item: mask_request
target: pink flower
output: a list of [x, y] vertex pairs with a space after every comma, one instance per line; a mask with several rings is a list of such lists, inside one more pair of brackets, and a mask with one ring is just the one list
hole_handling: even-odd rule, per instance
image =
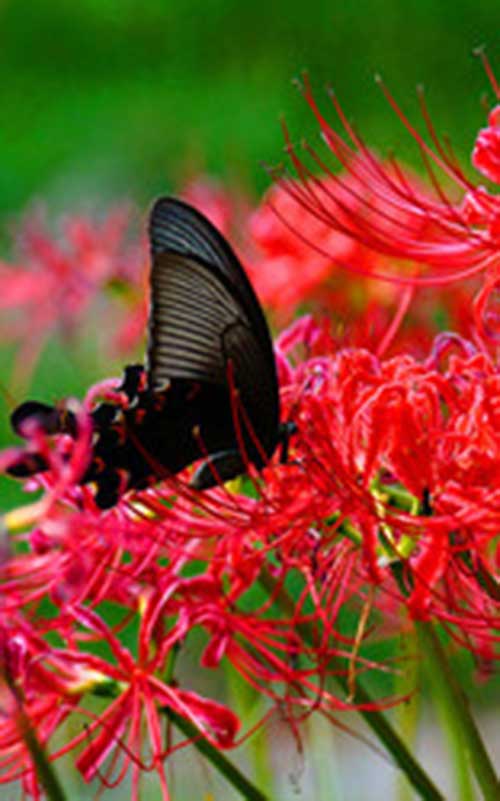
[[[29, 376], [47, 337], [53, 330], [61, 330], [65, 336], [71, 336], [77, 327], [82, 325], [98, 295], [107, 292], [109, 308], [114, 314], [119, 308], [116, 302], [109, 303], [114, 287], [120, 287], [131, 296], [138, 294], [142, 298], [143, 269], [145, 262], [137, 245], [127, 241], [127, 229], [130, 224], [130, 212], [123, 207], [112, 212], [98, 223], [82, 215], [69, 216], [62, 221], [60, 237], [55, 237], [40, 216], [33, 216], [25, 220], [18, 235], [19, 263], [13, 265], [5, 263], [0, 264], [0, 308], [9, 322], [3, 326], [2, 334], [4, 339], [22, 342], [18, 358], [18, 378]], [[115, 323], [128, 326], [119, 312]], [[122, 333], [117, 334], [118, 338], [126, 336]]]

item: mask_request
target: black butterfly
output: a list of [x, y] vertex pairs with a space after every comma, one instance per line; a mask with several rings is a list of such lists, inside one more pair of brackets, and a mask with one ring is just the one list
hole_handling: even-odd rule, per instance
[[[280, 441], [283, 445], [283, 461], [292, 424], [281, 425], [277, 376], [271, 338], [262, 309], [241, 264], [226, 240], [201, 213], [186, 203], [174, 198], [160, 198], [153, 206], [148, 223], [152, 258], [150, 310], [146, 365], [127, 366], [121, 388], [130, 401], [125, 408], [105, 401], [92, 411], [94, 430], [93, 458], [80, 483], [96, 482], [96, 502], [101, 509], [113, 506], [125, 489], [145, 487], [164, 476], [172, 475], [205, 456], [191, 483], [198, 489], [205, 489], [244, 473], [250, 461], [260, 470], [269, 459]], [[70, 410], [29, 401], [19, 405], [10, 418], [15, 431], [22, 435], [25, 420], [32, 417], [47, 434], [64, 432], [76, 436], [76, 418]], [[40, 453], [24, 454], [8, 471], [15, 476], [28, 476], [48, 468]]]

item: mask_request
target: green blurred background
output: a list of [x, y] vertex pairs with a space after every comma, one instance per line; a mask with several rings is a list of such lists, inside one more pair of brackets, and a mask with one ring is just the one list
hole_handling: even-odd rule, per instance
[[3, 218], [25, 207], [34, 198], [42, 198], [53, 211], [108, 202], [127, 195], [144, 204], [154, 195], [179, 184], [187, 172], [203, 168], [230, 180], [244, 180], [260, 192], [269, 182], [259, 163], [280, 160], [282, 141], [278, 119], [284, 113], [296, 137], [315, 133], [310, 113], [290, 82], [305, 67], [320, 95], [325, 82], [333, 82], [348, 113], [367, 137], [382, 147], [392, 145], [405, 156], [409, 141], [372, 81], [378, 70], [410, 114], [416, 112], [415, 85], [424, 82], [437, 129], [449, 132], [458, 151], [467, 155], [482, 115], [480, 96], [489, 87], [479, 63], [470, 55], [474, 47], [485, 42], [493, 62], [499, 51], [500, 14], [498, 0], [406, 0], [360, 0], [351, 3], [316, 0], [255, 0], [251, 3], [212, 0], [32, 0], [28, 3], [4, 0], [0, 4], [0, 213]]

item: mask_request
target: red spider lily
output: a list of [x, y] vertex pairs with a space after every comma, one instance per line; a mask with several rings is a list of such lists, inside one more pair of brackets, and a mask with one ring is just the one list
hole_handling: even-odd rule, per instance
[[54, 651], [26, 619], [10, 610], [7, 617], [3, 614], [0, 632], [0, 703], [1, 707], [0, 726], [0, 784], [22, 779], [26, 794], [36, 799], [41, 798], [41, 792], [36, 779], [36, 771], [26, 744], [26, 727], [31, 726], [41, 746], [47, 746], [53, 734], [64, 722], [76, 707], [83, 683], [92, 681], [90, 675], [86, 677], [60, 654]]
[[[117, 696], [102, 714], [96, 717], [89, 725], [84, 735], [77, 738], [79, 742], [89, 741], [77, 761], [77, 766], [87, 780], [97, 775], [110, 752], [118, 748], [122, 752], [124, 764], [119, 773], [123, 776], [131, 763], [133, 771], [132, 798], [137, 799], [140, 774], [144, 771], [155, 770], [159, 776], [163, 798], [169, 798], [163, 763], [171, 748], [164, 740], [161, 709], [165, 706], [190, 720], [205, 737], [220, 747], [231, 747], [239, 724], [234, 714], [219, 703], [206, 699], [194, 692], [180, 689], [161, 680], [160, 675], [165, 670], [168, 653], [185, 637], [189, 622], [181, 618], [161, 639], [155, 629], [162, 631], [161, 619], [170, 594], [176, 589], [174, 584], [162, 593], [153, 593], [146, 603], [138, 635], [138, 652], [136, 657], [123, 646], [112, 630], [94, 613], [79, 607], [72, 610], [75, 618], [87, 632], [106, 642], [111, 650], [116, 664], [111, 666], [106, 660], [86, 654], [83, 659], [92, 670], [103, 671], [108, 680], [117, 684]], [[149, 736], [152, 756], [149, 764], [143, 761], [143, 724]], [[73, 655], [75, 662], [82, 664], [82, 655], [75, 651]], [[116, 770], [116, 757], [110, 766]]]
[[[386, 259], [350, 235], [347, 225], [351, 215], [361, 214], [366, 203], [374, 215], [381, 202], [368, 187], [361, 182], [354, 165], [351, 172], [336, 180], [334, 176], [329, 176], [320, 184], [326, 196], [338, 192], [342, 218], [346, 228], [344, 233], [341, 225], [336, 229], [320, 215], [304, 212], [300, 185], [291, 181], [273, 186], [261, 207], [250, 218], [250, 229], [261, 256], [251, 267], [252, 276], [261, 290], [263, 300], [273, 308], [290, 311], [315, 296], [329, 308], [333, 308], [335, 295], [343, 291], [338, 279], [338, 264], [358, 266], [360, 272], [367, 277], [389, 266]], [[388, 230], [399, 225], [410, 230], [417, 240], [422, 233], [424, 222], [402, 208], [399, 217], [385, 224]], [[395, 290], [377, 282], [369, 281], [361, 285], [381, 302], [394, 298]], [[409, 184], [416, 184], [416, 178], [406, 175]], [[360, 294], [359, 285], [350, 284], [351, 291], [356, 290]], [[309, 246], [311, 242], [315, 243], [314, 250]]]
[[[304, 85], [304, 94], [318, 121], [325, 141], [333, 154], [354, 179], [371, 190], [368, 199], [364, 199], [333, 174], [328, 174], [332, 185], [315, 178], [299, 160], [292, 145], [288, 142], [290, 155], [304, 182], [301, 186], [293, 185], [296, 196], [308, 210], [333, 227], [377, 252], [385, 253], [392, 258], [409, 260], [443, 269], [426, 278], [379, 275], [396, 283], [404, 283], [437, 285], [472, 275], [486, 268], [490, 254], [495, 254], [495, 244], [488, 232], [472, 229], [458, 207], [450, 202], [439, 185], [434, 184], [438, 198], [432, 199], [408, 183], [405, 176], [394, 161], [391, 170], [385, 167], [365, 145], [348, 123], [334, 95], [330, 95], [335, 109], [351, 142], [351, 146], [331, 128], [317, 107], [307, 80]], [[432, 150], [406, 119], [385, 87], [384, 93], [416, 140], [430, 170], [432, 161], [470, 195], [470, 203], [475, 199], [475, 186], [467, 180], [457, 164], [444, 154], [443, 148], [435, 136], [423, 99], [422, 104], [423, 113], [434, 140], [436, 151]], [[343, 197], [346, 192], [357, 200], [365, 215], [347, 205]], [[366, 269], [344, 264], [355, 272], [366, 274]], [[411, 225], [397, 215], [404, 213], [413, 221]], [[422, 238], [422, 225], [431, 234]], [[375, 206], [371, 198], [374, 194], [381, 207]]]
[[[464, 355], [450, 355], [448, 367], [435, 356], [421, 364], [405, 355], [382, 363], [363, 351], [346, 351], [322, 366], [323, 380], [316, 378], [317, 396], [308, 410], [305, 394], [299, 425], [300, 437], [314, 444], [313, 460], [323, 466], [325, 486], [337, 497], [339, 518], [351, 520], [361, 532], [367, 568], [380, 583], [389, 569], [381, 570], [381, 548], [387, 536], [386, 547], [403, 558], [409, 589], [408, 607], [414, 616], [434, 615], [455, 623], [463, 633], [470, 626], [471, 637], [490, 630], [495, 620], [494, 605], [499, 593], [481, 585], [480, 574], [495, 575], [494, 543], [498, 526], [500, 422], [496, 409], [500, 388], [497, 367], [483, 354], [474, 353], [471, 344], [458, 342]], [[398, 487], [414, 498], [412, 515], [398, 508]], [[377, 523], [379, 534], [369, 536], [363, 521]], [[424, 500], [430, 495], [433, 515], [427, 516]], [[436, 354], [443, 350], [443, 338], [436, 346]]]
[[[18, 235], [20, 264], [0, 263], [0, 307], [4, 313], [8, 312], [8, 324], [3, 324], [2, 333], [4, 340], [22, 341], [21, 351], [18, 357], [19, 375], [29, 376], [47, 336], [53, 331], [59, 329], [67, 336], [72, 334], [88, 313], [90, 306], [103, 291], [123, 286], [129, 293], [142, 295], [143, 271], [144, 262], [138, 245], [127, 242], [127, 230], [130, 224], [130, 213], [125, 207], [111, 212], [99, 223], [81, 215], [72, 215], [62, 220], [60, 238], [53, 237], [40, 217], [32, 216], [24, 222]], [[116, 336], [127, 340], [128, 320]]]
[[[377, 253], [342, 231], [333, 228], [331, 223], [305, 211], [302, 202], [297, 196], [300, 186], [290, 180], [284, 185], [275, 185], [250, 219], [250, 227], [258, 255], [249, 260], [249, 271], [263, 301], [276, 315], [279, 321], [290, 319], [296, 309], [306, 304], [328, 317], [338, 345], [366, 346], [382, 354], [390, 348], [394, 335], [398, 330], [397, 347], [399, 352], [410, 349], [422, 356], [431, 346], [433, 337], [439, 329], [433, 319], [446, 317], [448, 326], [470, 337], [473, 330], [470, 296], [477, 282], [464, 282], [451, 293], [434, 288], [420, 288], [418, 303], [411, 303], [415, 290], [412, 286], [402, 287], [370, 278], [370, 274], [397, 267], [401, 273], [405, 268], [403, 262], [396, 264], [384, 254]], [[373, 205], [382, 203], [348, 173], [342, 179], [341, 187], [329, 176], [322, 181], [326, 193], [338, 191], [346, 204], [343, 213], [347, 221], [350, 214], [361, 213], [361, 198], [365, 197]], [[413, 230], [413, 236], [417, 239], [425, 234], [425, 222], [405, 211], [400, 214], [399, 224]], [[348, 270], [340, 270], [338, 264], [365, 272], [354, 281]], [[420, 184], [406, 171], [406, 182], [416, 188]], [[354, 200], [347, 189], [356, 190]], [[391, 232], [387, 223], [387, 236]]]
[[[162, 593], [153, 593], [145, 603], [138, 638], [138, 652], [135, 656], [122, 645], [116, 633], [95, 613], [88, 609], [66, 605], [52, 630], [56, 630], [59, 638], [67, 641], [67, 647], [53, 649], [23, 618], [13, 620], [6, 635], [1, 664], [10, 671], [9, 684], [15, 682], [22, 693], [23, 714], [49, 751], [51, 737], [72, 712], [91, 719], [83, 730], [57, 750], [51, 749], [48, 757], [53, 760], [78, 747], [80, 751], [76, 764], [86, 781], [100, 775], [103, 764], [112, 751], [116, 751], [109, 768], [101, 778], [105, 784], [111, 784], [110, 772], [117, 769], [117, 757], [122, 754], [124, 763], [114, 784], [121, 780], [131, 764], [133, 768], [133, 799], [138, 798], [139, 777], [143, 771], [155, 770], [159, 776], [163, 798], [169, 798], [163, 765], [166, 755], [176, 749], [165, 741], [162, 708], [167, 707], [191, 721], [204, 736], [221, 748], [231, 747], [239, 725], [236, 716], [222, 705], [191, 691], [167, 684], [160, 678], [168, 656], [188, 630], [189, 620], [179, 616], [178, 623], [160, 638], [162, 614], [169, 597], [175, 589], [175, 583]], [[0, 725], [0, 783], [22, 778], [27, 789], [35, 798], [39, 797], [34, 771], [24, 741], [24, 732], [15, 713], [17, 700], [13, 698], [6, 684], [3, 690], [4, 723]], [[114, 664], [82, 648], [88, 642], [105, 642], [113, 654]], [[92, 692], [109, 697], [109, 703], [101, 714], [92, 713]], [[143, 756], [144, 725], [149, 736], [152, 754], [150, 763]]]
[[[110, 512], [98, 513], [89, 490], [76, 486], [90, 449], [83, 412], [76, 440], [61, 435], [51, 450], [35, 429], [27, 447], [45, 448], [52, 468], [45, 477], [46, 495], [30, 510], [38, 525], [24, 539], [29, 546], [2, 564], [3, 612], [11, 617], [11, 640], [19, 634], [35, 667], [20, 674], [27, 714], [45, 743], [73, 711], [88, 718], [87, 727], [50, 758], [80, 747], [77, 766], [86, 780], [99, 777], [106, 786], [116, 785], [131, 767], [136, 798], [141, 774], [153, 770], [158, 774], [164, 798], [169, 798], [163, 763], [174, 747], [162, 733], [165, 706], [188, 720], [218, 748], [233, 747], [239, 723], [232, 710], [164, 678], [186, 639], [202, 631], [205, 644], [197, 670], [219, 670], [222, 660], [294, 722], [317, 708], [329, 711], [356, 705], [355, 677], [367, 672], [390, 671], [398, 667], [374, 660], [369, 648], [377, 637], [400, 631], [402, 607], [414, 618], [434, 618], [446, 625], [454, 638], [485, 660], [494, 658], [497, 592], [495, 541], [499, 527], [500, 389], [498, 371], [490, 357], [456, 335], [441, 335], [426, 361], [406, 355], [383, 360], [361, 348], [336, 351], [329, 335], [309, 318], [295, 324], [277, 343], [285, 418], [290, 413], [298, 426], [288, 465], [269, 464], [262, 481], [253, 480], [257, 497], [236, 494], [223, 487], [200, 494], [188, 489], [181, 477], [153, 489], [127, 496]], [[10, 727], [5, 733], [5, 781], [22, 776], [33, 794], [34, 777], [21, 734]], [[97, 714], [88, 700], [96, 687], [109, 688], [104, 710]], [[119, 606], [122, 618], [112, 628], [100, 608], [103, 600]], [[333, 692], [331, 678], [349, 675], [352, 699]], [[46, 669], [56, 675], [46, 690], [29, 682]], [[122, 634], [133, 623], [138, 631], [137, 647], [131, 651]], [[104, 390], [109, 398], [117, 391], [109, 384], [90, 390], [87, 406]], [[18, 510], [6, 518], [9, 528], [30, 518]], [[387, 706], [398, 699], [383, 696], [371, 706]], [[113, 655], [111, 662], [95, 650], [104, 644]], [[42, 611], [49, 598], [57, 614]], [[61, 644], [57, 649], [47, 644], [55, 634]], [[345, 621], [346, 609], [356, 616]]]
[[[273, 291], [277, 283], [278, 294], [289, 279], [291, 265], [300, 277], [305, 295], [323, 288], [322, 300], [328, 298], [327, 276], [331, 283], [335, 265], [366, 279], [382, 278], [394, 287], [384, 291], [392, 299], [397, 286], [405, 286], [410, 293], [417, 288], [434, 287], [432, 307], [445, 309], [451, 316], [452, 327], [469, 337], [474, 333], [487, 341], [498, 339], [498, 314], [494, 304], [498, 289], [498, 253], [500, 208], [497, 196], [468, 180], [453, 154], [437, 138], [422, 94], [420, 98], [424, 118], [432, 143], [431, 147], [406, 118], [386, 88], [381, 84], [385, 96], [417, 143], [430, 179], [432, 191], [427, 190], [393, 159], [386, 163], [379, 159], [348, 122], [334, 94], [329, 93], [336, 113], [344, 129], [344, 138], [335, 131], [320, 111], [305, 76], [303, 93], [320, 126], [323, 139], [342, 171], [338, 174], [306, 143], [306, 151], [325, 177], [317, 177], [299, 156], [285, 128], [288, 152], [298, 175], [299, 182], [278, 172], [278, 187], [270, 196], [271, 210], [261, 212], [254, 222], [257, 239], [277, 266], [277, 278], [263, 266], [256, 274], [273, 302], [279, 306], [279, 295]], [[479, 133], [473, 155], [473, 165], [491, 180], [498, 181], [499, 143], [498, 108], [490, 113], [489, 127]], [[474, 324], [467, 300], [470, 291], [447, 293], [435, 291], [461, 279], [473, 279], [486, 274], [486, 279], [472, 309]], [[462, 192], [461, 202], [455, 202], [435, 171], [439, 171]], [[270, 219], [273, 212], [284, 223], [291, 234], [277, 233], [277, 224]], [[301, 263], [300, 271], [293, 256], [292, 235], [299, 237], [295, 250]], [[304, 258], [301, 254], [306, 243], [316, 255]], [[485, 60], [493, 88], [498, 95], [498, 87]], [[331, 290], [335, 299], [336, 286], [333, 282]], [[416, 331], [415, 341], [421, 333], [420, 327]], [[405, 304], [404, 292], [399, 303]]]

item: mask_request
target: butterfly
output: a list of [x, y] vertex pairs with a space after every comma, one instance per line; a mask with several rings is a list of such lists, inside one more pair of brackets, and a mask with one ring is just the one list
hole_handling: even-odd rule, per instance
[[[286, 459], [289, 435], [296, 429], [292, 423], [281, 424], [277, 373], [270, 333], [261, 307], [243, 267], [228, 242], [203, 214], [182, 200], [164, 196], [155, 202], [149, 215], [149, 237], [151, 256], [148, 338], [145, 364], [126, 366], [120, 390], [128, 400], [126, 406], [104, 401], [92, 410], [93, 446], [91, 461], [80, 483], [95, 483], [95, 502], [102, 509], [114, 506], [125, 491], [147, 487], [162, 477], [174, 475], [192, 463], [203, 460], [190, 482], [196, 489], [206, 489], [245, 473], [250, 463], [260, 470], [272, 456], [278, 444], [282, 443], [282, 460]], [[10, 421], [17, 434], [26, 434], [26, 420], [33, 419], [46, 434], [66, 433], [75, 438], [78, 432], [75, 414], [65, 406], [53, 406], [29, 400], [15, 409]], [[12, 476], [25, 477], [49, 468], [42, 455], [27, 452], [7, 470]]]

